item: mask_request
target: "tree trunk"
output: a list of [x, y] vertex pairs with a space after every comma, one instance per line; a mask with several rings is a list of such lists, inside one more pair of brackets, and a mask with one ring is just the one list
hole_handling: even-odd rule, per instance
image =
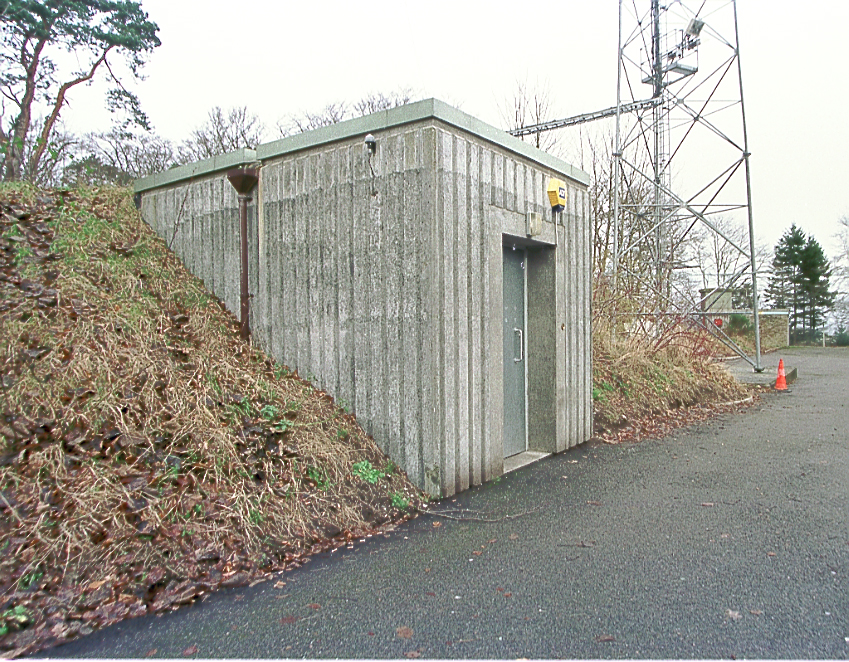
[[60, 88], [54, 106], [50, 115], [45, 121], [37, 145], [30, 159], [29, 170], [33, 178], [38, 169], [42, 157], [47, 147], [49, 138], [54, 125], [64, 104], [66, 95], [69, 89], [81, 83], [86, 82], [92, 79], [97, 69], [105, 60], [107, 55], [114, 46], [109, 46], [95, 62], [87, 74], [65, 83]]
[[[20, 61], [26, 72], [26, 80], [24, 94], [20, 103], [20, 112], [14, 122], [9, 137], [8, 150], [6, 160], [6, 167], [5, 180], [16, 181], [22, 178], [24, 151], [32, 120], [32, 104], [34, 100], [36, 91], [36, 78], [42, 52], [47, 42], [47, 36], [43, 36], [35, 45], [31, 59], [27, 62], [26, 44], [21, 48]], [[48, 35], [52, 26], [45, 21], [44, 34]]]

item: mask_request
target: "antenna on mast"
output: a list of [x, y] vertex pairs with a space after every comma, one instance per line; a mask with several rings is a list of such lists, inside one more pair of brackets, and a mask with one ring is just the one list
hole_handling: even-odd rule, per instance
[[[564, 128], [615, 116], [614, 177], [610, 275], [612, 329], [625, 328], [657, 337], [685, 320], [703, 327], [761, 372], [759, 308], [751, 194], [750, 167], [735, 0], [652, 0], [629, 0], [627, 10], [620, 0], [616, 105], [602, 110], [510, 130], [511, 135], [521, 136]], [[716, 312], [713, 302], [732, 298], [724, 295], [738, 294], [749, 298], [755, 333], [754, 354], [738, 346], [713, 319]], [[688, 253], [690, 241], [700, 229], [710, 235], [715, 250], [710, 264], [700, 264], [701, 256]], [[693, 296], [694, 284], [700, 276], [706, 286], [709, 273], [716, 274], [713, 285]]]
[[[712, 9], [709, 20], [701, 13], [710, 0], [693, 3], [681, 0], [661, 5], [659, 0], [651, 0], [638, 15], [640, 2], [632, 2], [633, 14], [625, 10], [620, 0], [617, 109], [629, 108], [641, 94], [641, 85], [651, 85], [653, 104], [650, 114], [630, 116], [623, 128], [618, 120], [615, 147], [613, 301], [619, 300], [624, 282], [634, 303], [628, 310], [614, 310], [617, 328], [624, 317], [631, 317], [631, 327], [656, 336], [685, 319], [702, 326], [750, 363], [756, 372], [762, 372], [757, 282], [748, 148], [735, 0]], [[738, 291], [748, 277], [755, 336], [754, 357], [736, 344], [707, 314], [718, 293]], [[718, 263], [721, 251], [726, 265], [714, 264], [717, 279], [706, 295], [692, 296], [692, 271], [698, 267], [707, 279], [705, 265], [686, 264], [693, 259], [686, 246], [698, 226], [711, 235]], [[634, 265], [649, 257], [654, 264], [653, 283]], [[728, 230], [736, 225], [748, 227], [746, 242]]]

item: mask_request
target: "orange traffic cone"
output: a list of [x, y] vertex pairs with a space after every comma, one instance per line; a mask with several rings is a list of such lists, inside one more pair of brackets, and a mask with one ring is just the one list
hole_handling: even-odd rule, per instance
[[775, 385], [775, 390], [787, 390], [787, 386], [785, 368], [784, 369], [783, 359], [780, 359], [778, 369], [778, 376]]

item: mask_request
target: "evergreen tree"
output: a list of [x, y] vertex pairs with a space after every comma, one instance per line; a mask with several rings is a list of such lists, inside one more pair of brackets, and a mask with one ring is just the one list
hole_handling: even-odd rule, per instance
[[786, 308], [791, 310], [791, 328], [799, 312], [794, 308], [797, 301], [797, 293], [796, 282], [798, 278], [798, 270], [796, 266], [799, 261], [798, 257], [805, 244], [805, 235], [794, 224], [781, 238], [775, 248], [771, 272], [765, 294], [770, 303], [776, 308]]
[[825, 256], [822, 247], [813, 237], [809, 236], [801, 255], [801, 266], [800, 270], [803, 277], [801, 289], [805, 303], [806, 319], [803, 323], [803, 328], [814, 331], [822, 325], [826, 313], [834, 304], [836, 293], [829, 290], [829, 281], [832, 274], [832, 268]]
[[790, 333], [794, 339], [814, 331], [821, 325], [825, 313], [834, 303], [835, 293], [829, 290], [829, 279], [832, 273], [832, 269], [819, 244], [813, 237], [808, 237], [794, 223], [789, 230], [783, 235], [776, 246], [772, 266], [772, 271], [765, 294], [774, 307], [790, 309]]

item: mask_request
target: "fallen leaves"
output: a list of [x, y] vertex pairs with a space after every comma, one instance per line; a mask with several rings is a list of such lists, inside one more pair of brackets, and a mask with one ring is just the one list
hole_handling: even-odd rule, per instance
[[198, 648], [195, 644], [182, 651], [181, 655], [184, 657], [189, 657], [194, 655], [198, 653]]
[[[375, 487], [346, 481], [357, 460], [386, 467], [386, 458], [352, 418], [316, 389], [239, 338], [237, 322], [142, 221], [125, 189], [84, 189], [45, 195], [26, 188], [0, 191], [0, 339], [0, 390], [5, 404], [0, 419], [0, 540], [6, 545], [0, 555], [0, 611], [21, 609], [31, 616], [0, 638], [0, 658], [8, 650], [31, 653], [129, 617], [176, 609], [223, 587], [245, 586], [268, 577], [272, 571], [299, 566], [312, 554], [360, 539], [408, 516], [392, 506], [387, 494], [404, 493], [414, 513], [420, 499], [403, 473], [393, 469]], [[342, 504], [334, 513], [326, 504]]]
[[280, 618], [280, 623], [283, 625], [287, 625], [295, 623], [298, 619], [296, 616], [292, 615], [288, 615]]
[[406, 626], [401, 626], [396, 629], [396, 634], [398, 638], [404, 639], [408, 639], [412, 638], [413, 634], [413, 630]]
[[608, 634], [602, 634], [595, 637], [595, 641], [599, 643], [611, 642], [615, 642], [616, 638], [612, 635]]

